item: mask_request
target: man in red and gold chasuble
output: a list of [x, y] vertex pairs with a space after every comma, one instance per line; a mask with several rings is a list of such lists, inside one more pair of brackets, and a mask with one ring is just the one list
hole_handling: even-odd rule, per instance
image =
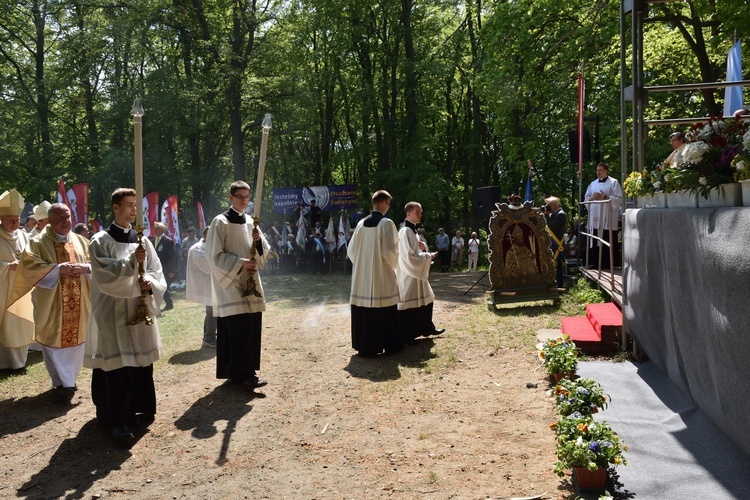
[[71, 231], [71, 216], [69, 208], [63, 204], [53, 204], [49, 210], [49, 223], [40, 234], [32, 238], [21, 257], [20, 272], [15, 281], [14, 296], [20, 297], [32, 287], [36, 288], [36, 303], [34, 311], [35, 329], [35, 340], [41, 344], [47, 369], [61, 402], [70, 402], [76, 389], [76, 379], [82, 367], [87, 326], [90, 310], [90, 272], [88, 240]]

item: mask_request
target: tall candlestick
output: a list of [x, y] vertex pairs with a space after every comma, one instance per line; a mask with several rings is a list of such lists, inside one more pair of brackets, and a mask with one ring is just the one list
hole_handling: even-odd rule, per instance
[[133, 105], [132, 113], [134, 117], [134, 141], [135, 151], [134, 155], [135, 169], [136, 210], [137, 212], [135, 224], [136, 227], [143, 227], [143, 174], [142, 151], [142, 117], [144, 113], [140, 98], [136, 98]]
[[256, 218], [260, 217], [261, 200], [263, 187], [264, 172], [266, 159], [266, 154], [268, 137], [271, 126], [271, 115], [267, 113], [264, 118], [262, 125], [263, 129], [257, 180], [254, 202], [254, 217]]
[[[143, 238], [143, 176], [142, 153], [142, 117], [144, 113], [140, 98], [136, 98], [133, 105], [132, 113], [134, 117], [134, 142], [135, 150], [134, 154], [135, 172], [136, 208], [136, 215], [135, 228], [138, 238], [138, 242], [139, 248], [144, 249]], [[134, 317], [129, 321], [128, 325], [135, 325], [142, 323], [149, 325], [153, 324], [153, 319], [149, 314], [149, 309], [146, 303], [146, 298], [147, 292], [142, 290]], [[144, 262], [139, 262], [137, 268], [139, 283], [144, 283], [145, 269]]]

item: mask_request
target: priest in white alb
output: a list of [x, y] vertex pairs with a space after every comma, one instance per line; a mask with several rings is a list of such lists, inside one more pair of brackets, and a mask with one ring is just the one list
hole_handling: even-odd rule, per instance
[[347, 248], [347, 254], [353, 265], [350, 299], [351, 311], [351, 326], [352, 346], [360, 356], [372, 356], [385, 352], [386, 354], [399, 351], [404, 347], [399, 331], [397, 316], [397, 305], [399, 301], [399, 294], [396, 272], [398, 265], [398, 234], [395, 224], [385, 216], [389, 208], [392, 197], [386, 190], [380, 190], [372, 195], [372, 213], [359, 221]]
[[45, 364], [58, 398], [62, 402], [69, 402], [77, 389], [76, 380], [83, 363], [85, 338], [90, 310], [90, 272], [88, 240], [71, 231], [71, 212], [65, 204], [55, 203], [48, 210], [49, 222], [39, 235], [31, 239], [21, 257], [21, 267], [14, 286], [14, 297], [21, 297], [36, 287], [36, 301], [34, 311], [35, 339], [41, 345]]
[[[618, 180], [613, 177], [609, 176], [609, 165], [603, 162], [596, 165], [596, 178], [588, 187], [584, 197], [585, 201], [597, 201], [610, 200], [607, 204], [595, 203], [587, 205], [588, 215], [588, 228], [591, 233], [602, 238], [606, 241], [610, 241], [610, 234], [613, 244], [614, 266], [620, 266], [621, 245], [618, 241], [619, 227], [619, 221], [623, 199], [623, 190]], [[591, 239], [589, 243], [588, 263], [590, 267], [599, 267], [599, 252], [598, 241]], [[602, 269], [610, 266], [610, 253], [605, 246], [602, 250]]]
[[29, 344], [33, 342], [34, 327], [33, 318], [33, 306], [30, 292], [10, 305], [11, 293], [20, 263], [19, 259], [29, 240], [29, 235], [20, 226], [20, 218], [25, 202], [22, 196], [14, 188], [0, 195], [0, 307], [0, 356], [0, 369], [23, 369], [26, 364]]
[[[159, 259], [150, 241], [142, 237], [143, 247], [139, 247], [137, 233], [131, 226], [136, 217], [136, 190], [127, 188], [119, 188], [111, 195], [111, 204], [114, 214], [114, 222], [106, 229], [93, 236], [89, 247], [92, 271], [91, 313], [85, 351], [84, 366], [92, 368], [92, 397], [99, 421], [111, 429], [114, 440], [121, 444], [129, 444], [134, 438], [133, 429], [151, 423], [156, 412], [156, 396], [153, 375], [153, 363], [161, 357], [162, 347], [156, 317], [166, 285]], [[142, 292], [146, 293], [146, 304], [151, 322], [143, 321], [132, 324]], [[139, 262], [144, 264], [144, 279], [140, 281], [138, 275]]]
[[404, 209], [406, 217], [402, 226], [398, 233], [399, 243], [398, 253], [399, 257], [397, 275], [400, 299], [398, 306], [398, 315], [399, 327], [403, 340], [408, 343], [413, 341], [420, 336], [427, 337], [443, 333], [444, 329], [436, 329], [432, 319], [435, 295], [428, 280], [431, 263], [438, 254], [437, 252], [428, 252], [426, 247], [417, 234], [417, 226], [421, 221], [423, 211], [421, 205], [413, 201], [406, 204]]

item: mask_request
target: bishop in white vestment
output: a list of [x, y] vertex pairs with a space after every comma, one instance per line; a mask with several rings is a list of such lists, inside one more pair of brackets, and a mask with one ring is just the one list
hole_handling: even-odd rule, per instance
[[22, 297], [35, 287], [36, 299], [34, 311], [35, 339], [41, 345], [45, 363], [52, 383], [61, 402], [69, 402], [77, 389], [76, 380], [83, 364], [85, 339], [90, 309], [90, 272], [88, 240], [71, 231], [71, 212], [65, 204], [53, 204], [49, 210], [49, 223], [40, 234], [32, 239], [24, 251], [21, 259], [22, 265], [14, 287], [14, 297]]
[[17, 190], [13, 189], [0, 195], [0, 369], [23, 369], [26, 364], [29, 344], [33, 342], [34, 329], [33, 316], [33, 306], [30, 293], [10, 304], [15, 277], [18, 271], [20, 257], [29, 240], [29, 235], [20, 226], [20, 218], [25, 202]]

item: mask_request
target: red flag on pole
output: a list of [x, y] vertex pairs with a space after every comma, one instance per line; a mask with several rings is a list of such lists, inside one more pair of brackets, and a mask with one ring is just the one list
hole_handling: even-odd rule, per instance
[[206, 225], [205, 218], [201, 202], [197, 202], [197, 207], [198, 219], [199, 229], [201, 232], [201, 234]]
[[88, 192], [89, 183], [80, 183], [72, 187], [67, 193], [68, 199], [68, 205], [71, 211], [72, 218], [74, 224], [81, 223], [88, 224], [88, 218], [89, 201]]
[[60, 178], [58, 185], [57, 194], [57, 203], [63, 203], [70, 208], [70, 205], [65, 187], [64, 179]]
[[584, 133], [585, 96], [585, 81], [582, 70], [578, 77], [578, 174], [581, 174], [583, 166], [583, 155]]
[[149, 236], [154, 225], [157, 219], [158, 208], [159, 204], [159, 192], [151, 192], [144, 196], [143, 200], [143, 204], [144, 222], [144, 236]]
[[163, 202], [161, 216], [162, 222], [167, 225], [169, 235], [171, 236], [176, 243], [181, 243], [181, 238], [179, 229], [178, 214], [178, 199], [177, 195], [171, 195]]

